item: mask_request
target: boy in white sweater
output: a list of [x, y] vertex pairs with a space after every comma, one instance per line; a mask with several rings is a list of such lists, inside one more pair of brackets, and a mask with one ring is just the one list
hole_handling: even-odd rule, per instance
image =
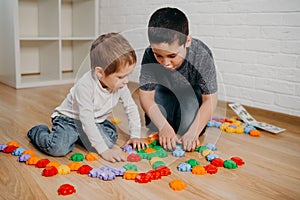
[[125, 161], [125, 158], [120, 148], [114, 145], [118, 137], [118, 134], [115, 127], [107, 118], [116, 104], [120, 101], [123, 103], [128, 119], [131, 136], [125, 145], [132, 144], [134, 148], [146, 148], [146, 143], [141, 138], [140, 132], [141, 128], [139, 113], [136, 105], [127, 86], [129, 74], [133, 71], [136, 63], [136, 56], [135, 52], [129, 43], [124, 37], [117, 33], [109, 33], [104, 35], [99, 36], [93, 43], [90, 50], [91, 70], [84, 74], [72, 88], [63, 102], [57, 107], [52, 115], [52, 132], [46, 125], [38, 125], [29, 130], [28, 135], [32, 142], [38, 149], [47, 154], [54, 156], [64, 156], [73, 150], [75, 143], [82, 143], [88, 151], [98, 152], [103, 159], [113, 162]]

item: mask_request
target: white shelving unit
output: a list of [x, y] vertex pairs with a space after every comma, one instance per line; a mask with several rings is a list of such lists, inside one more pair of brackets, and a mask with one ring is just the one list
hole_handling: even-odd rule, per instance
[[98, 35], [98, 0], [0, 0], [0, 28], [1, 26], [0, 41], [1, 48], [0, 55], [0, 81], [13, 87], [20, 88], [55, 85], [73, 82], [79, 69], [81, 64], [89, 53], [90, 46], [92, 42]]

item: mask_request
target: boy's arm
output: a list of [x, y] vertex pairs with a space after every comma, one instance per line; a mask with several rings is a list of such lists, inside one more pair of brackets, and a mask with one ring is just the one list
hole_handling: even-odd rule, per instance
[[100, 154], [105, 151], [109, 149], [107, 145], [105, 144], [104, 140], [99, 132], [99, 130], [96, 125], [94, 116], [93, 103], [93, 90], [88, 87], [92, 87], [94, 86], [86, 85], [77, 85], [74, 92], [74, 107], [78, 107], [78, 112], [80, 122], [81, 120], [83, 130], [88, 138], [91, 144], [97, 151]]
[[180, 142], [176, 135], [176, 134], [171, 126], [161, 112], [158, 106], [155, 102], [154, 100], [155, 90], [151, 91], [145, 91], [140, 89], [139, 92], [139, 97], [141, 105], [143, 109], [147, 115], [158, 129], [159, 131], [159, 140], [161, 145], [166, 149], [171, 150], [176, 148], [176, 144]]
[[201, 132], [211, 118], [215, 110], [217, 105], [218, 97], [217, 92], [212, 94], [202, 95], [202, 105], [201, 105], [193, 122], [187, 132], [185, 133], [181, 139], [183, 144], [184, 149], [189, 151], [200, 145], [199, 142], [198, 138]]

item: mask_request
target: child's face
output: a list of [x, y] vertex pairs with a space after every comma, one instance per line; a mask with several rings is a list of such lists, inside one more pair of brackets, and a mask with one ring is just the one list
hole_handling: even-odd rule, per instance
[[135, 65], [128, 65], [128, 64], [125, 66], [120, 68], [117, 72], [107, 75], [104, 74], [106, 73], [102, 73], [102, 75], [100, 79], [99, 79], [103, 87], [107, 87], [109, 91], [110, 90], [117, 90], [123, 88], [128, 82], [128, 77], [132, 72], [134, 68]]
[[179, 45], [178, 39], [171, 44], [165, 43], [152, 43], [151, 46], [153, 52], [156, 59], [158, 63], [162, 65], [167, 69], [171, 70], [175, 70], [177, 68], [182, 64], [186, 57], [186, 52], [187, 52], [186, 48], [190, 46], [190, 44], [189, 37], [185, 45]]

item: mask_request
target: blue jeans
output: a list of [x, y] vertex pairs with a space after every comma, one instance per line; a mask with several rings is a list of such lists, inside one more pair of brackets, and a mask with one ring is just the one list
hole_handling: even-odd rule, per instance
[[[82, 129], [82, 125], [80, 121], [71, 118], [64, 115], [60, 115], [52, 119], [52, 131], [50, 132], [49, 128], [45, 125], [38, 125], [30, 129], [27, 134], [33, 144], [41, 151], [49, 155], [56, 156], [65, 156], [74, 149], [75, 143], [83, 144], [83, 145], [88, 151], [97, 152], [92, 146], [87, 136]], [[109, 121], [105, 120], [103, 123], [96, 123], [100, 134], [104, 138], [105, 142], [110, 148], [114, 145], [117, 140], [118, 136], [115, 126]]]
[[[199, 109], [202, 103], [202, 99], [201, 90], [198, 86], [194, 87], [178, 88], [173, 91], [161, 85], [157, 85], [155, 91], [155, 103], [159, 106], [160, 110], [169, 123], [177, 134], [181, 135], [185, 134], [194, 120]], [[145, 114], [145, 119], [146, 125], [150, 130], [154, 131], [158, 131], [157, 127], [152, 123], [149, 117]], [[203, 135], [206, 129], [206, 125], [202, 131], [201, 130], [200, 136]]]

